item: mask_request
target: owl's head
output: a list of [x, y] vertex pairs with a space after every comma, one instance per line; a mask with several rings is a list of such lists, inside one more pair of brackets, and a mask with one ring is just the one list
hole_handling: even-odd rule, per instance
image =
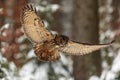
[[67, 36], [61, 35], [56, 35], [54, 40], [55, 44], [61, 46], [65, 46], [68, 42], [69, 38]]

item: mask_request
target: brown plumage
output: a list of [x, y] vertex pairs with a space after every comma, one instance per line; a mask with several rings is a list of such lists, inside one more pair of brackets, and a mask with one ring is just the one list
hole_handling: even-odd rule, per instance
[[23, 9], [22, 13], [21, 18], [22, 25], [25, 33], [30, 40], [36, 43], [39, 43], [47, 40], [48, 41], [54, 38], [54, 36], [46, 29], [45, 28], [43, 22], [38, 16], [36, 11], [37, 10], [33, 8], [32, 5], [26, 5]]
[[36, 44], [34, 48], [36, 56], [37, 55], [39, 59], [39, 60], [44, 61], [52, 61], [59, 60], [60, 56], [59, 53], [57, 49], [53, 43], [54, 42], [43, 42], [45, 43], [37, 44]]
[[36, 9], [32, 7], [32, 5], [28, 4], [30, 5], [26, 5], [23, 9], [21, 17], [22, 24], [24, 31], [24, 32], [29, 39], [34, 43], [34, 50], [36, 51], [34, 51], [38, 58], [43, 61], [55, 61], [60, 59], [60, 53], [58, 52], [63, 52], [68, 55], [83, 55], [88, 54], [92, 52], [100, 49], [103, 48], [110, 46], [113, 42], [106, 44], [99, 44], [95, 45], [84, 43], [79, 43], [74, 41], [68, 40], [70, 39], [66, 36], [62, 35], [54, 35], [45, 28], [44, 25], [43, 21], [38, 17]]

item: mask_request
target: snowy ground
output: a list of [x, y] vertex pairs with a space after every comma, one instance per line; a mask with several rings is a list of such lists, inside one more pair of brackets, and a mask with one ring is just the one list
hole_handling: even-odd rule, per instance
[[[0, 79], [1, 80], [49, 80], [49, 74], [48, 74], [51, 68], [50, 67], [50, 63], [47, 62], [43, 63], [42, 62], [39, 66], [36, 62], [36, 60], [32, 60], [30, 61], [24, 65], [21, 69], [18, 70], [13, 62], [10, 62], [9, 65], [9, 70], [7, 70], [7, 69], [3, 67], [1, 68], [5, 74], [5, 77], [2, 79]], [[72, 70], [72, 60], [69, 58], [68, 58], [62, 54], [61, 53], [62, 59], [60, 61], [53, 63], [51, 63], [51, 66], [53, 69], [58, 78], [57, 80], [73, 80], [73, 77], [71, 76]], [[33, 52], [33, 50], [31, 50], [28, 54], [27, 58], [31, 58], [31, 57], [35, 56]], [[0, 55], [0, 61], [3, 62], [3, 61], [4, 57], [3, 59], [2, 55]], [[64, 65], [66, 68], [63, 68]], [[65, 69], [67, 68], [68, 70]]]
[[118, 50], [118, 54], [114, 60], [113, 59], [112, 67], [111, 65], [109, 70], [109, 68], [103, 70], [100, 78], [99, 77], [94, 75], [95, 76], [91, 76], [89, 80], [115, 80], [118, 75], [119, 77], [118, 73], [120, 72], [120, 50]]
[[[36, 65], [36, 61], [34, 60], [31, 61], [26, 64], [18, 71], [14, 63], [13, 62], [9, 63], [9, 70], [8, 70], [5, 68], [1, 67], [1, 68], [4, 72], [5, 74], [5, 78], [1, 79], [0, 80], [49, 80], [48, 77], [49, 77], [48, 74], [50, 68], [49, 63], [44, 63], [41, 65]], [[72, 73], [72, 62], [70, 58], [68, 58], [62, 54], [61, 57], [62, 55], [62, 59], [58, 62], [53, 63], [51, 64], [55, 72], [55, 74], [59, 75], [63, 75], [64, 76], [59, 76], [59, 79], [57, 80], [74, 80], [74, 79], [71, 75], [70, 73]], [[96, 76], [95, 75], [91, 76], [89, 80], [116, 80], [114, 79], [118, 76], [117, 74], [120, 70], [120, 51], [119, 49], [118, 54], [115, 59], [114, 59], [111, 67], [110, 70], [103, 70], [103, 71], [100, 78]], [[3, 55], [0, 55], [0, 59], [1, 63], [4, 63], [8, 61], [3, 57], [1, 56]], [[34, 54], [33, 55], [33, 51], [32, 49], [29, 53], [28, 57], [30, 58], [31, 55], [31, 58]], [[63, 69], [63, 65], [67, 66], [68, 70], [67, 71], [64, 67]]]

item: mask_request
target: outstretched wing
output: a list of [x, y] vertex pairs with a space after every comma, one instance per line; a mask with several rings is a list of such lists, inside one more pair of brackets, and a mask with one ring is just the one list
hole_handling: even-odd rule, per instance
[[26, 5], [23, 9], [22, 13], [21, 18], [23, 29], [28, 38], [32, 41], [36, 43], [38, 43], [51, 40], [51, 38], [52, 40], [54, 36], [44, 27], [44, 25], [43, 21], [39, 18], [37, 14], [36, 9], [33, 8], [32, 5], [28, 4], [29, 5]]
[[69, 41], [67, 45], [64, 47], [60, 48], [60, 51], [63, 52], [68, 55], [84, 55], [92, 52], [100, 49], [103, 48], [110, 46], [113, 42], [106, 44], [101, 44], [95, 45], [83, 43], [73, 42], [75, 41]]

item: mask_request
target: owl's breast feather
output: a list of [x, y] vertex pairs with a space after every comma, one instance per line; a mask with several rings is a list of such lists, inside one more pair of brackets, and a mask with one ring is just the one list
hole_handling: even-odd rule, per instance
[[41, 61], [55, 61], [60, 59], [60, 55], [59, 55], [58, 51], [55, 46], [50, 44], [51, 43], [46, 43], [42, 44], [36, 44], [34, 48], [35, 51], [34, 51], [36, 55], [39, 59]]

